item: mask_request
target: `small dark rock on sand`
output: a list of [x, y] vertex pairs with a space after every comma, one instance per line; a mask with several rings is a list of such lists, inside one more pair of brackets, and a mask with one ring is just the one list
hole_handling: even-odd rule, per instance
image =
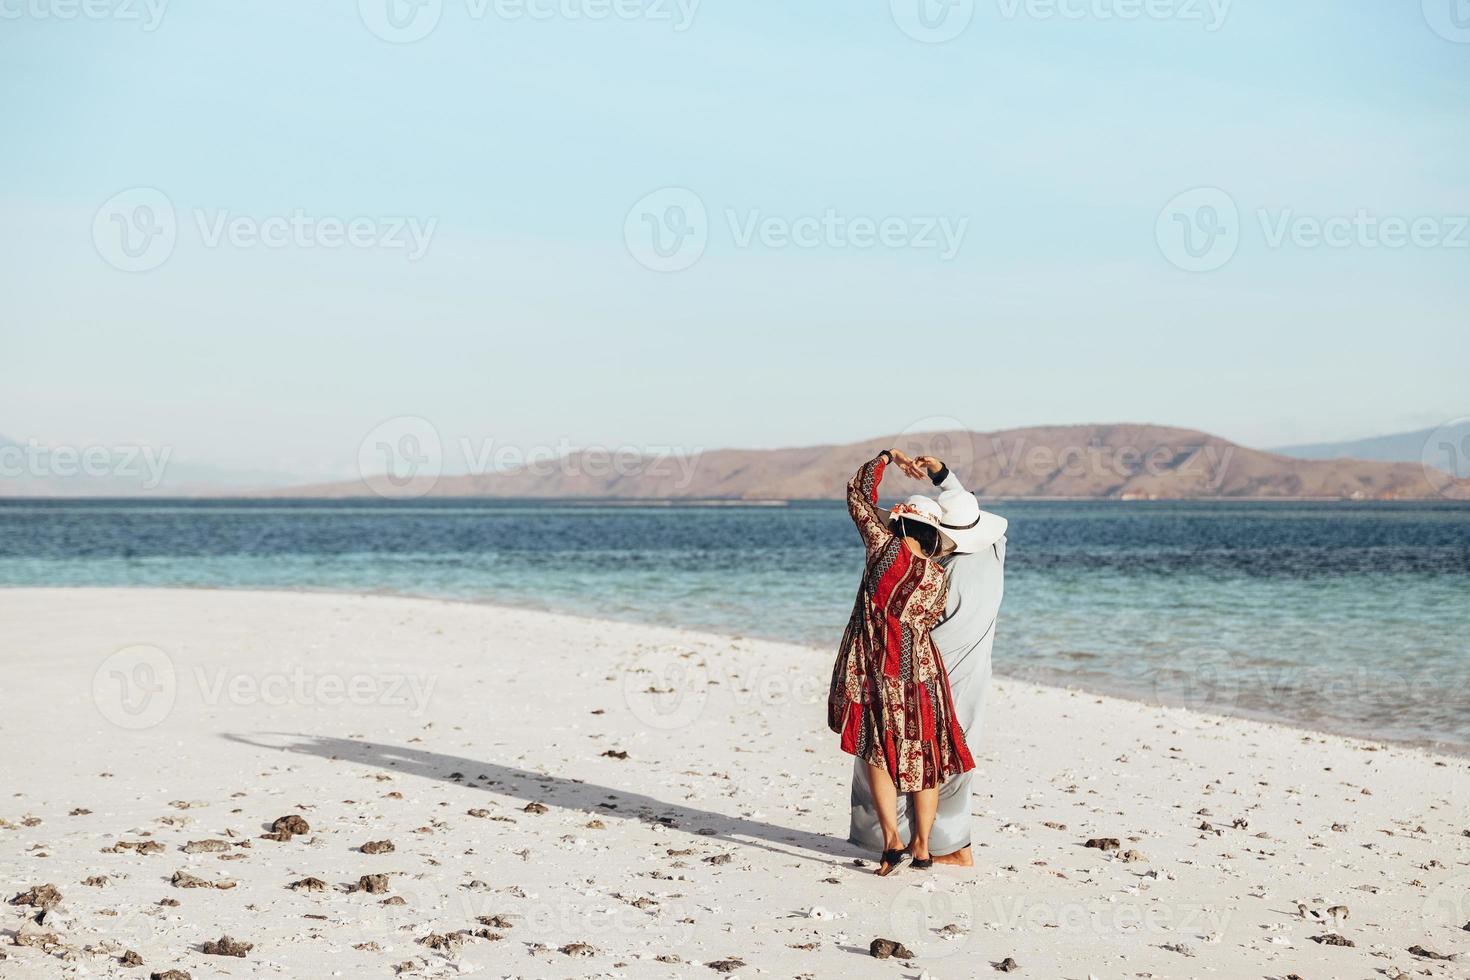
[[1444, 961], [1450, 961], [1455, 958], [1451, 955], [1443, 954], [1429, 950], [1419, 945], [1409, 947], [1408, 952], [1417, 957], [1428, 959]]
[[548, 812], [548, 808], [540, 802], [532, 801], [522, 808], [523, 812], [534, 814], [543, 814]]
[[361, 876], [356, 886], [356, 890], [364, 891], [370, 894], [385, 894], [389, 889], [387, 876], [382, 874], [368, 874]]
[[1001, 961], [993, 964], [995, 970], [1003, 972], [1011, 972], [1019, 969], [1019, 966], [1012, 957], [1007, 957]]
[[224, 840], [214, 839], [207, 839], [196, 841], [191, 841], [185, 844], [182, 849], [186, 853], [192, 854], [199, 853], [222, 853], [230, 851], [230, 844]]
[[253, 948], [253, 944], [237, 941], [225, 934], [220, 939], [203, 943], [202, 952], [209, 955], [228, 956], [243, 958]]
[[193, 980], [192, 976], [188, 971], [172, 969], [166, 971], [150, 973], [150, 980]]
[[33, 920], [28, 918], [24, 920], [15, 932], [12, 940], [14, 945], [34, 947], [48, 951], [53, 948], [61, 946], [61, 939], [59, 935], [40, 924], [44, 911]]
[[310, 828], [308, 822], [299, 815], [292, 814], [276, 818], [271, 825], [271, 831], [278, 834], [283, 833], [290, 835], [297, 835], [309, 833]]
[[1322, 945], [1327, 945], [1347, 947], [1355, 947], [1355, 943], [1351, 940], [1339, 934], [1332, 933], [1309, 937], [1312, 941]]
[[363, 854], [377, 854], [394, 852], [395, 848], [392, 842], [388, 840], [383, 840], [379, 841], [370, 841], [362, 845], [359, 849]]
[[326, 884], [323, 880], [313, 877], [308, 877], [292, 882], [289, 886], [292, 890], [299, 891], [308, 891], [317, 892], [326, 890]]
[[10, 899], [9, 904], [19, 906], [29, 906], [44, 910], [52, 908], [61, 902], [62, 896], [58, 889], [51, 883], [34, 886]]
[[501, 915], [497, 915], [480, 916], [475, 919], [479, 924], [496, 929], [512, 929], [514, 924]]
[[596, 948], [588, 944], [581, 942], [573, 942], [559, 948], [559, 951], [564, 955], [576, 957], [591, 957], [598, 954]]
[[171, 883], [177, 888], [200, 888], [233, 889], [237, 883], [228, 880], [210, 881], [200, 878], [184, 871], [180, 870], [175, 872], [171, 879]]
[[1117, 851], [1120, 847], [1120, 841], [1115, 838], [1094, 838], [1085, 842], [1084, 847], [1097, 849], [1105, 851]]
[[728, 959], [713, 961], [706, 964], [710, 969], [722, 974], [730, 973], [745, 967], [746, 963], [738, 958], [733, 957]]
[[628, 759], [628, 752], [624, 750], [608, 750], [601, 753], [602, 757], [624, 760]]
[[453, 949], [466, 943], [466, 937], [461, 933], [455, 932], [446, 934], [432, 933], [414, 940], [416, 943], [436, 950]]
[[140, 955], [135, 951], [127, 949], [120, 959], [121, 966], [130, 967], [142, 967], [144, 962]]
[[869, 952], [872, 957], [882, 959], [893, 957], [901, 959], [911, 959], [915, 955], [908, 948], [898, 941], [880, 938], [876, 938], [870, 943]]

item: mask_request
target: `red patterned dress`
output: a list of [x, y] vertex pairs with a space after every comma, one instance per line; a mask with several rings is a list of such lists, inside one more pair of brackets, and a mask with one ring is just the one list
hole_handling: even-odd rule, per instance
[[937, 562], [917, 556], [892, 532], [876, 506], [879, 482], [889, 460], [886, 452], [859, 469], [848, 486], [848, 507], [866, 548], [866, 567], [854, 608], [837, 656], [829, 696], [829, 727], [841, 736], [841, 750], [887, 770], [901, 794], [939, 786], [952, 776], [975, 768], [954, 713], [947, 675], [929, 631], [944, 611], [946, 592], [945, 572]]

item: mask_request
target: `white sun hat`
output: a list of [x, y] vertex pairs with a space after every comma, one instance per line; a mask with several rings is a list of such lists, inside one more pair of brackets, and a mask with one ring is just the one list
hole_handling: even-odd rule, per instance
[[1005, 535], [1008, 524], [1007, 520], [991, 513], [983, 511], [973, 493], [962, 490], [950, 490], [940, 494], [937, 503], [941, 512], [940, 529], [954, 544], [957, 553], [975, 553], [989, 547]]
[[894, 507], [890, 512], [889, 519], [893, 520], [901, 517], [926, 524], [937, 529], [941, 528], [942, 508], [934, 499], [923, 495], [913, 495]]

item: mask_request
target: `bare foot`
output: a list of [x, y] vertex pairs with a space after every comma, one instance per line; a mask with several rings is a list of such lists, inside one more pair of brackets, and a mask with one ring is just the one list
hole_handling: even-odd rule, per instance
[[943, 855], [934, 855], [933, 860], [938, 864], [965, 867], [973, 867], [974, 865], [971, 847], [968, 846], [949, 854]]

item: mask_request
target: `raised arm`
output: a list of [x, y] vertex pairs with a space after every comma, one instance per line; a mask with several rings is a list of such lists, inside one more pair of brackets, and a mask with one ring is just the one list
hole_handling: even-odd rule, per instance
[[887, 542], [892, 536], [883, 515], [877, 508], [878, 488], [884, 471], [891, 458], [889, 451], [885, 450], [872, 460], [864, 464], [850, 480], [847, 490], [847, 499], [850, 514], [857, 527], [867, 549], [870, 553]]
[[957, 475], [952, 472], [943, 462], [932, 456], [920, 456], [914, 462], [918, 465], [923, 467], [934, 485], [943, 491], [956, 490], [966, 490]]

